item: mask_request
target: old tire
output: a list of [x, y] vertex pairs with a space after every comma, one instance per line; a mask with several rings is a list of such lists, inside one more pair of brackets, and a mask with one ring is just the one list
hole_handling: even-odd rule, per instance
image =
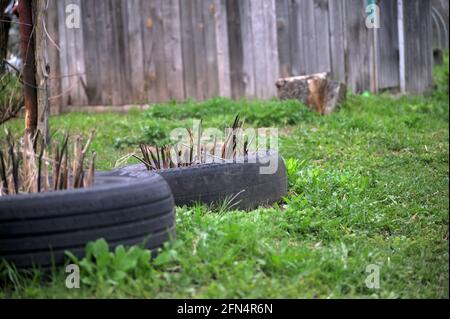
[[55, 264], [62, 264], [68, 259], [64, 251], [69, 250], [78, 257], [82, 257], [87, 242], [102, 238], [106, 239], [111, 247], [144, 243], [146, 248], [153, 250], [159, 247], [173, 235], [175, 230], [174, 203], [170, 189], [165, 180], [156, 174], [152, 174], [146, 179], [138, 179], [98, 175], [94, 187], [82, 189], [33, 194], [0, 197], [0, 257], [20, 268], [36, 266], [47, 268]]
[[[186, 168], [177, 168], [157, 171], [168, 183], [173, 193], [176, 205], [181, 206], [199, 202], [210, 204], [232, 199], [230, 206], [241, 209], [248, 210], [253, 209], [261, 205], [268, 204], [278, 201], [287, 194], [287, 178], [285, 165], [283, 159], [276, 152], [260, 154], [246, 159], [234, 161], [227, 161], [223, 163], [211, 163], [198, 165]], [[145, 178], [153, 173], [146, 170], [144, 164], [135, 164], [107, 173], [114, 176], [128, 176], [138, 178]], [[277, 170], [272, 174], [261, 174], [259, 170], [267, 166], [268, 161], [273, 161], [277, 163]]]

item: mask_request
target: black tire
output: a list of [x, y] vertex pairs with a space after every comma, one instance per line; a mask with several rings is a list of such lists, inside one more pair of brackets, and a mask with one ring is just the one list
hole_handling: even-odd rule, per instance
[[89, 188], [45, 193], [0, 197], [0, 257], [20, 268], [36, 266], [43, 268], [63, 264], [67, 261], [66, 250], [70, 251], [79, 258], [83, 256], [85, 245], [89, 242], [103, 237], [113, 248], [119, 244], [128, 245], [142, 244], [149, 249], [154, 250], [175, 235], [174, 200], [168, 184], [157, 174], [149, 174], [148, 178], [143, 179], [109, 176], [100, 173], [96, 178], [95, 185]]
[[[287, 194], [287, 180], [286, 169], [283, 159], [276, 153], [266, 153], [251, 157], [247, 160], [227, 161], [223, 163], [214, 163], [204, 164], [183, 168], [177, 168], [157, 171], [169, 184], [173, 193], [176, 205], [181, 206], [199, 202], [207, 204], [214, 204], [226, 200], [232, 200], [230, 204], [232, 207], [247, 210], [253, 209], [261, 205], [268, 204], [278, 201]], [[143, 164], [135, 164], [107, 173], [114, 176], [126, 176], [138, 178], [145, 178], [153, 173], [147, 170]], [[260, 174], [260, 169], [266, 167], [267, 161], [277, 161], [278, 165], [275, 174]]]

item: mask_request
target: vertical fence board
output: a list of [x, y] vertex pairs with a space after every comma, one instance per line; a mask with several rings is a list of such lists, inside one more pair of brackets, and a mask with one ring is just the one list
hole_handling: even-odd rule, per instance
[[118, 32], [120, 36], [119, 37], [119, 58], [121, 62], [121, 69], [123, 81], [122, 88], [122, 103], [127, 104], [133, 101], [134, 97], [133, 96], [132, 84], [131, 63], [132, 63], [130, 53], [130, 45], [128, 29], [128, 19], [129, 21], [127, 4], [131, 1], [137, 1], [135, 0], [130, 0], [124, 1], [120, 0], [118, 4], [117, 4], [120, 8], [120, 16], [117, 18], [120, 24]]
[[61, 0], [63, 1], [58, 1], [58, 10], [61, 17], [59, 24], [60, 44], [61, 50], [60, 54], [61, 62], [62, 83], [64, 95], [64, 105], [73, 105], [74, 99], [76, 95], [77, 90], [74, 79], [75, 68], [74, 68], [76, 61], [71, 53], [74, 52], [74, 46], [75, 42], [73, 38], [72, 34], [66, 26], [66, 7], [70, 2], [66, 0]]
[[166, 76], [169, 95], [170, 99], [180, 100], [184, 100], [183, 73], [181, 41], [180, 18], [179, 1], [177, 0], [166, 0], [162, 2], [163, 32], [163, 42], [166, 59]]
[[245, 95], [245, 86], [243, 80], [243, 39], [241, 35], [241, 11], [239, 7], [239, 0], [227, 0], [226, 2], [228, 35], [229, 49], [230, 70], [231, 92], [231, 96], [236, 99]]
[[103, 105], [108, 105], [112, 104], [112, 87], [113, 75], [112, 71], [113, 63], [111, 52], [112, 42], [111, 44], [112, 37], [110, 36], [111, 32], [111, 13], [107, 10], [109, 6], [106, 1], [99, 1], [96, 13], [96, 26], [98, 37], [97, 41], [99, 58], [99, 71], [100, 83], [99, 83], [101, 94], [101, 101]]
[[144, 62], [143, 60], [144, 85], [145, 95], [149, 103], [154, 103], [158, 101], [157, 87], [156, 60], [156, 53], [158, 49], [158, 44], [156, 40], [156, 23], [155, 19], [156, 13], [155, 3], [143, 0], [141, 2], [142, 25], [143, 55]]
[[314, 8], [315, 30], [315, 38], [317, 59], [316, 63], [317, 63], [315, 71], [318, 72], [330, 72], [331, 70], [330, 54], [329, 33], [329, 29], [328, 0], [314, 0]]
[[430, 1], [416, 0], [403, 1], [405, 53], [405, 71], [406, 89], [407, 91], [420, 93], [425, 91], [431, 87], [432, 81], [432, 51], [431, 10]]
[[153, 28], [154, 42], [154, 50], [155, 68], [156, 78], [155, 80], [156, 84], [155, 89], [157, 96], [157, 101], [160, 102], [166, 101], [170, 99], [167, 83], [166, 66], [165, 67], [166, 61], [164, 41], [163, 21], [162, 4], [163, 0], [156, 0], [152, 2], [153, 7], [152, 10], [154, 24]]
[[290, 0], [277, 0], [276, 3], [277, 27], [277, 47], [278, 47], [280, 75], [283, 77], [287, 77], [292, 75], [291, 58], [291, 51], [290, 30], [291, 26], [290, 19], [290, 8], [289, 4]]
[[254, 97], [266, 97], [266, 86], [268, 81], [267, 76], [267, 48], [265, 38], [267, 37], [267, 33], [265, 29], [265, 17], [262, 3], [257, 0], [248, 1], [250, 5], [249, 10], [250, 19], [249, 23], [252, 29], [253, 47], [254, 70], [253, 79], [254, 87], [255, 85]]
[[330, 48], [331, 70], [331, 75], [333, 79], [345, 82], [345, 59], [344, 52], [345, 54], [344, 23], [344, 0], [334, 0], [329, 2], [329, 18], [330, 40]]
[[276, 10], [275, 1], [265, 1], [264, 4], [265, 21], [266, 43], [267, 51], [266, 56], [267, 62], [267, 86], [265, 90], [265, 98], [270, 98], [276, 96], [276, 88], [275, 83], [279, 76], [279, 60], [277, 46], [277, 37], [276, 14]]
[[218, 82], [219, 90], [218, 94], [221, 96], [226, 97], [230, 96], [231, 92], [230, 79], [230, 72], [229, 49], [227, 23], [226, 0], [213, 0], [216, 7], [215, 18], [216, 24], [215, 22], [216, 45], [217, 62]]
[[84, 57], [88, 65], [88, 66], [85, 70], [86, 81], [85, 85], [86, 85], [87, 104], [92, 105], [97, 105], [101, 104], [101, 93], [99, 83], [101, 79], [99, 76], [99, 63], [97, 51], [97, 41], [98, 37], [96, 23], [97, 16], [96, 11], [96, 4], [92, 1], [81, 1], [81, 12], [83, 12], [81, 19], [83, 26], [82, 32], [84, 44]]
[[109, 53], [111, 56], [110, 64], [112, 83], [111, 81], [112, 93], [112, 105], [121, 105], [123, 100], [123, 93], [122, 89], [124, 80], [122, 70], [122, 61], [120, 57], [121, 53], [119, 52], [120, 50], [122, 39], [120, 30], [122, 15], [120, 5], [117, 0], [109, 0], [108, 3], [109, 7], [107, 12], [110, 13], [111, 21], [110, 19], [111, 27], [108, 34], [108, 41], [111, 45]]
[[197, 95], [196, 80], [196, 65], [194, 41], [194, 11], [193, 13], [194, 5], [194, 0], [181, 0], [180, 4], [181, 26], [182, 52], [184, 68], [183, 69], [183, 75], [185, 95], [187, 99], [195, 99]]
[[252, 16], [251, 5], [251, 1], [243, 1], [239, 3], [241, 32], [242, 40], [243, 61], [242, 68], [242, 80], [244, 84], [244, 96], [249, 97], [255, 97], [255, 85], [254, 81], [255, 75], [254, 67], [255, 61], [255, 52], [253, 35]]
[[397, 16], [397, 6], [396, 1], [386, 0], [379, 0], [378, 4], [380, 8], [380, 29], [376, 30], [378, 38], [377, 53], [378, 85], [379, 89], [394, 88], [399, 86], [399, 62], [398, 39]]
[[143, 66], [144, 62], [143, 35], [142, 29], [144, 26], [142, 15], [141, 0], [126, 0], [128, 16], [127, 32], [128, 34], [128, 47], [129, 51], [131, 79], [130, 79], [132, 98], [133, 103], [145, 102], [144, 70]]
[[302, 44], [304, 47], [304, 61], [305, 73], [313, 73], [317, 70], [318, 64], [317, 62], [318, 58], [318, 54], [316, 49], [315, 34], [314, 4], [314, 0], [302, 0], [300, 3], [302, 30]]
[[[78, 75], [73, 77], [73, 80], [77, 88], [77, 96], [76, 105], [80, 105], [82, 106], [88, 104], [88, 99], [86, 93], [86, 66], [85, 49], [83, 33], [84, 26], [82, 22], [81, 22], [80, 28], [69, 29], [69, 33], [73, 33], [74, 49], [71, 53], [75, 62], [75, 73]], [[83, 16], [85, 12], [83, 12], [81, 4], [81, 0], [73, 0], [68, 2], [77, 5], [80, 9], [80, 14]]]
[[210, 0], [203, 0], [202, 2], [204, 23], [205, 50], [206, 54], [206, 72], [207, 92], [206, 97], [211, 98], [219, 93], [218, 77], [217, 60], [217, 52], [215, 28], [215, 13], [217, 9], [216, 6], [217, 5]]
[[61, 104], [62, 104], [61, 87], [61, 74], [59, 54], [59, 23], [57, 1], [55, 0], [48, 1], [47, 13], [45, 22], [47, 31], [51, 39], [47, 39], [48, 53], [48, 59], [50, 70], [48, 83], [50, 110], [51, 114], [57, 114], [62, 111]]
[[330, 48], [331, 70], [331, 74], [333, 79], [343, 81], [345, 82], [345, 39], [344, 32], [345, 34], [344, 25], [344, 0], [337, 0], [329, 2], [329, 17], [330, 39]]
[[204, 15], [203, 8], [201, 0], [195, 0], [194, 5], [194, 27], [193, 31], [194, 45], [194, 52], [196, 59], [197, 63], [195, 65], [196, 70], [197, 88], [197, 99], [202, 100], [206, 99], [208, 91], [207, 75], [206, 60], [206, 48], [204, 32], [205, 32]]
[[361, 92], [366, 90], [370, 90], [371, 78], [371, 70], [370, 53], [371, 45], [369, 31], [365, 25], [365, 0], [345, 0], [345, 13], [346, 29], [345, 33], [346, 39], [346, 63], [347, 83], [354, 92]]
[[291, 42], [291, 75], [295, 76], [298, 75], [303, 75], [307, 73], [307, 66], [308, 62], [305, 61], [309, 58], [308, 49], [305, 44], [304, 40], [303, 31], [303, 14], [305, 14], [303, 0], [292, 0], [291, 3], [292, 5], [288, 7], [289, 12], [290, 26], [291, 24], [289, 41]]

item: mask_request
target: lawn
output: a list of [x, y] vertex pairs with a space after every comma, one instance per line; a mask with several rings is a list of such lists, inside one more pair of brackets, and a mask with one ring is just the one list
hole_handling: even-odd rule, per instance
[[[74, 113], [52, 117], [49, 124], [58, 137], [65, 129], [86, 133], [95, 127], [97, 134], [93, 147], [97, 152], [98, 170], [112, 169], [120, 158], [136, 150], [135, 144], [141, 141], [163, 143], [169, 130], [176, 127], [191, 127], [193, 118], [202, 118], [206, 127], [228, 127], [237, 113], [252, 127], [277, 126], [281, 135], [279, 148], [288, 166], [289, 194], [282, 203], [248, 212], [231, 211], [224, 207], [178, 207], [176, 211], [177, 235], [150, 264], [142, 264], [118, 276], [113, 264], [101, 267], [92, 262], [84, 260], [81, 288], [69, 290], [65, 286], [64, 268], [55, 269], [50, 278], [37, 271], [22, 273], [3, 266], [0, 276], [0, 298], [142, 297], [147, 298], [350, 298], [358, 297], [393, 298], [449, 298], [449, 135], [448, 58], [447, 54], [445, 65], [435, 70], [437, 89], [423, 96], [393, 96], [388, 94], [370, 95], [350, 95], [340, 111], [329, 116], [316, 115], [296, 101], [234, 101], [218, 98], [203, 102], [170, 103], [153, 107], [146, 111], [132, 110], [127, 114], [92, 114]], [[367, 268], [370, 264], [380, 266], [380, 287], [372, 290], [366, 286]], [[16, 120], [6, 124], [19, 134], [23, 125], [22, 120]], [[122, 250], [109, 258], [123, 256]], [[92, 267], [98, 271], [87, 272]]]

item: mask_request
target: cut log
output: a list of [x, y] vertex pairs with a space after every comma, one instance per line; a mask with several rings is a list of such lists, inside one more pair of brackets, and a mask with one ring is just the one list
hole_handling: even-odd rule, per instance
[[278, 90], [278, 96], [280, 100], [294, 99], [298, 100], [310, 108], [323, 115], [328, 114], [336, 110], [345, 99], [346, 93], [346, 86], [344, 83], [330, 79], [327, 73], [318, 73], [316, 74], [284, 78], [279, 79], [276, 83], [276, 86]]

